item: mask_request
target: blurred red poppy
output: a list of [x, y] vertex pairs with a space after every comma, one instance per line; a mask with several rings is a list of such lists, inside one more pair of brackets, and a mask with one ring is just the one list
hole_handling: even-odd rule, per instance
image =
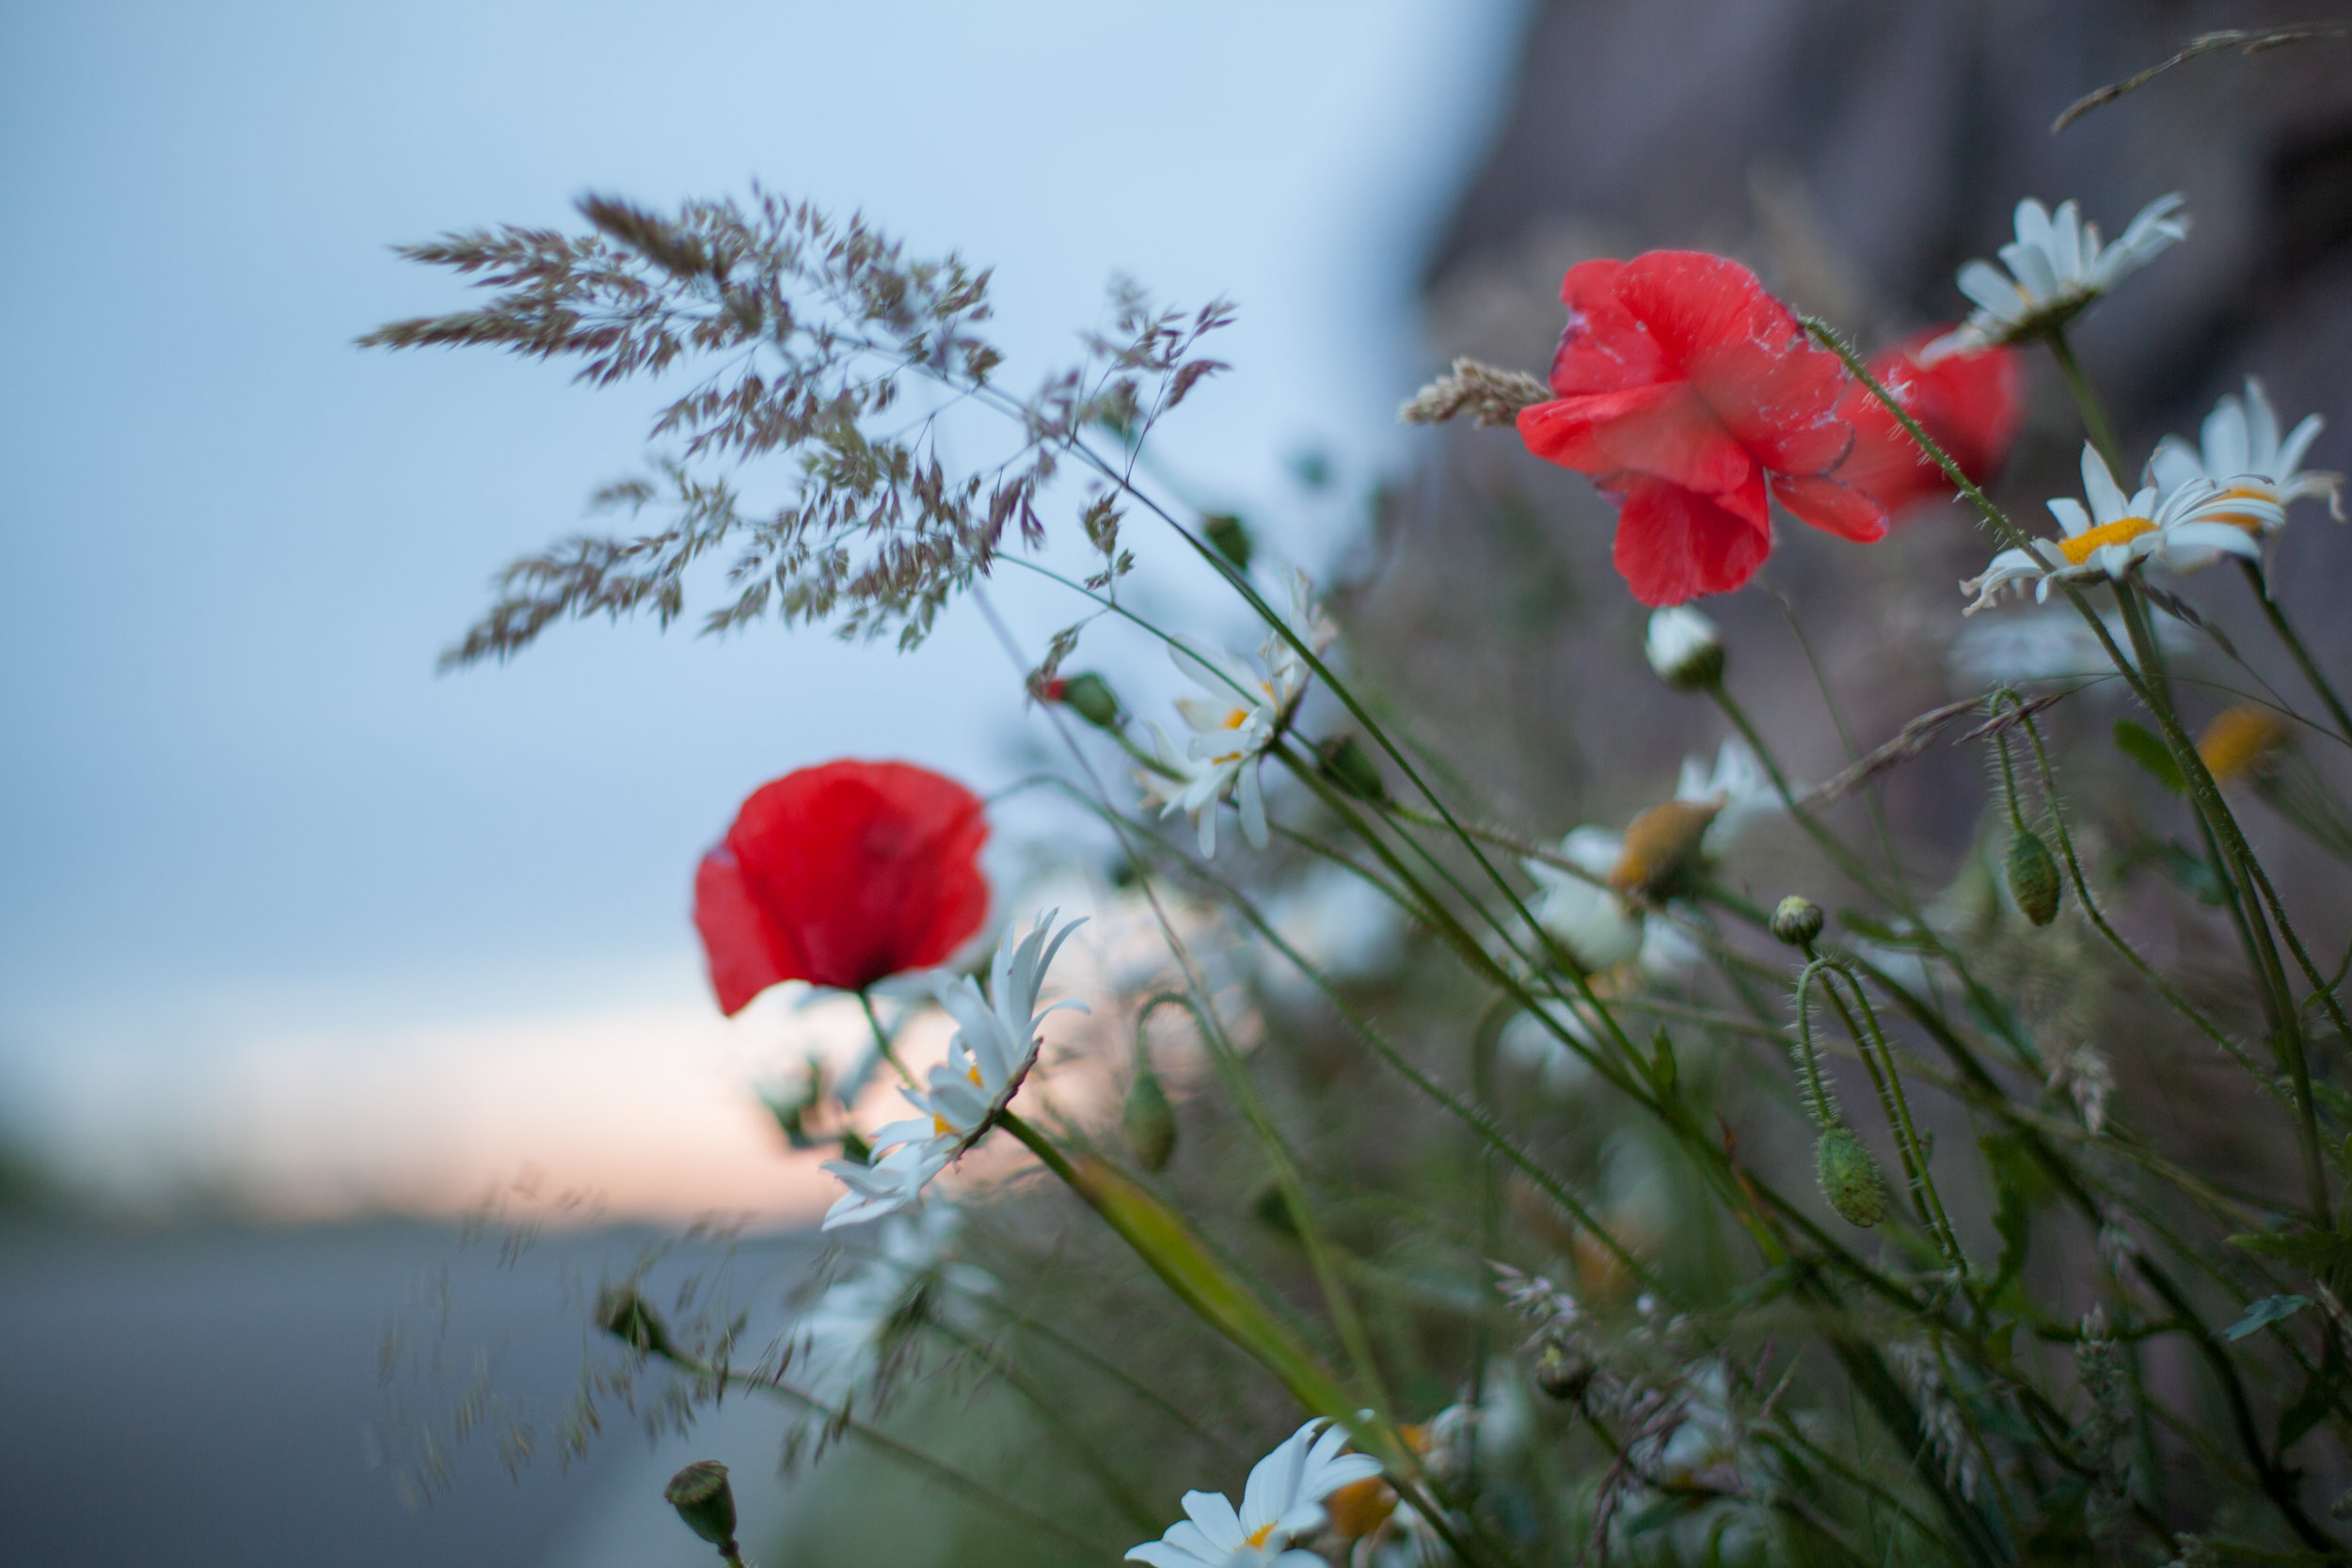
[[980, 799], [952, 779], [908, 764], [841, 760], [794, 772], [761, 786], [746, 800], [723, 842], [703, 858], [696, 874], [694, 913], [720, 1006], [731, 1017], [770, 986], [792, 978], [844, 990], [860, 990], [891, 974], [940, 964], [980, 927], [991, 895], [976, 857], [989, 832]]
[[[1871, 357], [1871, 372], [1976, 484], [1987, 483], [2003, 467], [2025, 413], [2025, 372], [2021, 356], [2008, 348], [1946, 355], [1923, 365], [1918, 356], [1927, 344], [1950, 330], [1943, 326], [1923, 332]], [[1854, 449], [1835, 474], [1838, 480], [1869, 495], [1892, 515], [1915, 502], [1957, 493], [1946, 475], [1880, 401], [1857, 381], [1849, 385], [1838, 409], [1855, 430]]]
[[1628, 261], [1592, 261], [1569, 269], [1561, 290], [1571, 315], [1549, 372], [1556, 400], [1526, 408], [1518, 418], [1522, 440], [1534, 454], [1589, 475], [1620, 507], [1613, 559], [1638, 600], [1657, 607], [1737, 588], [1754, 576], [1772, 547], [1767, 491], [1803, 522], [1862, 543], [1884, 533], [1883, 507], [1832, 475], [1852, 444], [1853, 432], [1836, 409], [1849, 379], [1836, 356], [1809, 345], [1793, 316], [1747, 269], [1724, 258], [1696, 252], [1651, 251]]

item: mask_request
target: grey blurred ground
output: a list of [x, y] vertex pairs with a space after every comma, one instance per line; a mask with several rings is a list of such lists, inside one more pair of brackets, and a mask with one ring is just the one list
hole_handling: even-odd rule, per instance
[[396, 1396], [421, 1407], [448, 1397], [408, 1381], [388, 1392], [376, 1374], [386, 1324], [449, 1270], [448, 1348], [468, 1367], [478, 1345], [495, 1358], [498, 1387], [546, 1420], [569, 1400], [582, 1364], [582, 1323], [559, 1283], [566, 1269], [594, 1279], [604, 1263], [626, 1268], [641, 1235], [594, 1231], [542, 1243], [507, 1267], [494, 1243], [464, 1247], [450, 1227], [390, 1223], [299, 1228], [211, 1227], [149, 1231], [18, 1226], [0, 1232], [0, 1560], [22, 1563], [239, 1565], [312, 1564], [527, 1568], [653, 1568], [710, 1559], [660, 1502], [660, 1484], [687, 1457], [722, 1457], [738, 1469], [748, 1519], [772, 1518], [777, 1487], [768, 1479], [780, 1424], [768, 1410], [739, 1405], [657, 1450], [624, 1417], [567, 1472], [544, 1453], [511, 1480], [485, 1442], [458, 1449], [450, 1491], [423, 1509], [407, 1506], [396, 1482], [398, 1433], [383, 1433]]

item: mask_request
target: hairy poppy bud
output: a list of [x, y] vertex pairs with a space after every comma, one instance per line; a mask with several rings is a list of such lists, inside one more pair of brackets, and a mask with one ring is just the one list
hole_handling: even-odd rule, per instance
[[1108, 731], [1116, 730], [1122, 722], [1121, 709], [1114, 692], [1099, 675], [1091, 672], [1081, 673], [1047, 683], [1044, 692], [1047, 700], [1066, 705], [1081, 719], [1095, 727]]
[[1817, 1176], [1823, 1195], [1840, 1216], [1857, 1227], [1870, 1227], [1884, 1218], [1889, 1204], [1886, 1190], [1873, 1157], [1853, 1132], [1842, 1126], [1833, 1126], [1822, 1134], [1817, 1147]]
[[732, 1558], [739, 1553], [735, 1537], [737, 1515], [726, 1466], [715, 1461], [699, 1461], [679, 1469], [664, 1489], [664, 1497], [694, 1534], [716, 1546], [722, 1556]]
[[1534, 1374], [1538, 1387], [1549, 1398], [1565, 1402], [1581, 1402], [1595, 1376], [1596, 1366], [1587, 1354], [1570, 1346], [1554, 1342], [1547, 1345], [1538, 1358]]
[[594, 1319], [602, 1329], [637, 1350], [670, 1359], [676, 1354], [662, 1320], [633, 1286], [626, 1283], [606, 1288], [599, 1295]]
[[1247, 527], [1239, 516], [1228, 514], [1207, 515], [1203, 520], [1202, 531], [1209, 544], [1238, 570], [1248, 571], [1253, 554], [1253, 544]]
[[1769, 924], [1770, 932], [1776, 940], [1793, 946], [1804, 946], [1817, 939], [1823, 929], [1824, 917], [1820, 908], [1800, 895], [1791, 895], [1783, 898], [1773, 911]]
[[2050, 925], [2058, 911], [2061, 889], [2058, 871], [2049, 850], [2030, 829], [2021, 829], [2012, 835], [2006, 858], [2006, 877], [2009, 888], [2020, 911], [2037, 927]]
[[1727, 659], [1715, 625], [1706, 615], [1686, 607], [1677, 606], [1656, 610], [1649, 619], [1645, 652], [1658, 676], [1675, 689], [1690, 691], [1706, 690], [1721, 684]]
[[1165, 1168], [1170, 1159], [1178, 1132], [1169, 1100], [1155, 1073], [1144, 1063], [1133, 1079], [1122, 1108], [1121, 1131], [1130, 1151], [1145, 1169], [1155, 1173]]
[[1320, 760], [1318, 771], [1325, 780], [1353, 798], [1376, 803], [1386, 800], [1385, 785], [1376, 768], [1363, 747], [1353, 736], [1328, 738], [1314, 745]]

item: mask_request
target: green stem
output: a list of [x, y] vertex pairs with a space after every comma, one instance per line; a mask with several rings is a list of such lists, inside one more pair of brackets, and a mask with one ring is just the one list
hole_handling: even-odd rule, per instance
[[2082, 417], [2089, 439], [2105, 461], [2115, 483], [2129, 491], [2131, 487], [2119, 445], [2102, 404], [2078, 363], [2062, 327], [2052, 331], [2045, 340]]
[[2352, 717], [2289, 622], [2282, 609], [2270, 594], [2263, 568], [2252, 561], [2240, 560], [2241, 569], [2274, 631], [2296, 663], [2303, 675], [2326, 705], [2336, 725], [2339, 736], [2352, 745]]

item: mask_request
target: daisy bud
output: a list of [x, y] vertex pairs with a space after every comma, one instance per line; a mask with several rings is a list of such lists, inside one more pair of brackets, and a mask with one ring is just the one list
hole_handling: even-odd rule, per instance
[[1171, 1105], [1162, 1085], [1147, 1062], [1142, 1065], [1132, 1082], [1122, 1108], [1121, 1130], [1130, 1152], [1145, 1169], [1155, 1173], [1167, 1167], [1178, 1134]]
[[1555, 1342], [1547, 1345], [1538, 1359], [1534, 1375], [1538, 1387], [1549, 1398], [1565, 1402], [1581, 1402], [1594, 1378], [1596, 1368], [1590, 1357], [1573, 1347]]
[[1886, 1190], [1873, 1157], [1853, 1132], [1842, 1126], [1833, 1126], [1822, 1134], [1817, 1146], [1817, 1176], [1821, 1191], [1836, 1212], [1851, 1224], [1867, 1228], [1879, 1223], [1886, 1215], [1888, 1200]]
[[1658, 610], [1649, 618], [1645, 652], [1654, 671], [1667, 685], [1680, 691], [1708, 690], [1721, 683], [1727, 659], [1714, 622], [1700, 612], [1680, 605]]
[[726, 1466], [713, 1460], [691, 1463], [677, 1472], [664, 1489], [664, 1497], [675, 1510], [683, 1522], [698, 1536], [717, 1547], [721, 1556], [732, 1559], [739, 1554], [735, 1535], [737, 1516]]
[[671, 1359], [676, 1353], [661, 1319], [632, 1285], [626, 1283], [606, 1288], [597, 1298], [595, 1322], [608, 1333], [639, 1351]]
[[1619, 894], [1662, 895], [1699, 861], [1703, 835], [1722, 809], [1720, 802], [1675, 800], [1645, 810], [1633, 818], [1625, 831], [1621, 856], [1606, 876], [1609, 886]]
[[1105, 681], [1093, 672], [1081, 673], [1047, 683], [1044, 691], [1047, 700], [1063, 704], [1088, 723], [1106, 731], [1116, 731], [1123, 721], [1119, 701]]
[[1820, 908], [1800, 895], [1791, 895], [1782, 898], [1768, 922], [1771, 934], [1777, 940], [1789, 945], [1803, 947], [1817, 940], [1823, 928], [1824, 917]]
[[1247, 527], [1239, 516], [1228, 514], [1207, 515], [1203, 520], [1202, 531], [1209, 544], [1237, 570], [1248, 571], [1253, 553], [1253, 544]]
[[1328, 738], [1314, 745], [1320, 760], [1319, 774], [1344, 794], [1375, 804], [1386, 800], [1385, 786], [1376, 767], [1363, 747], [1353, 736]]
[[2049, 850], [2031, 830], [2020, 828], [2011, 837], [2006, 859], [2006, 879], [2011, 895], [2021, 911], [2037, 927], [2050, 925], [2058, 911], [2061, 890], [2058, 871]]

